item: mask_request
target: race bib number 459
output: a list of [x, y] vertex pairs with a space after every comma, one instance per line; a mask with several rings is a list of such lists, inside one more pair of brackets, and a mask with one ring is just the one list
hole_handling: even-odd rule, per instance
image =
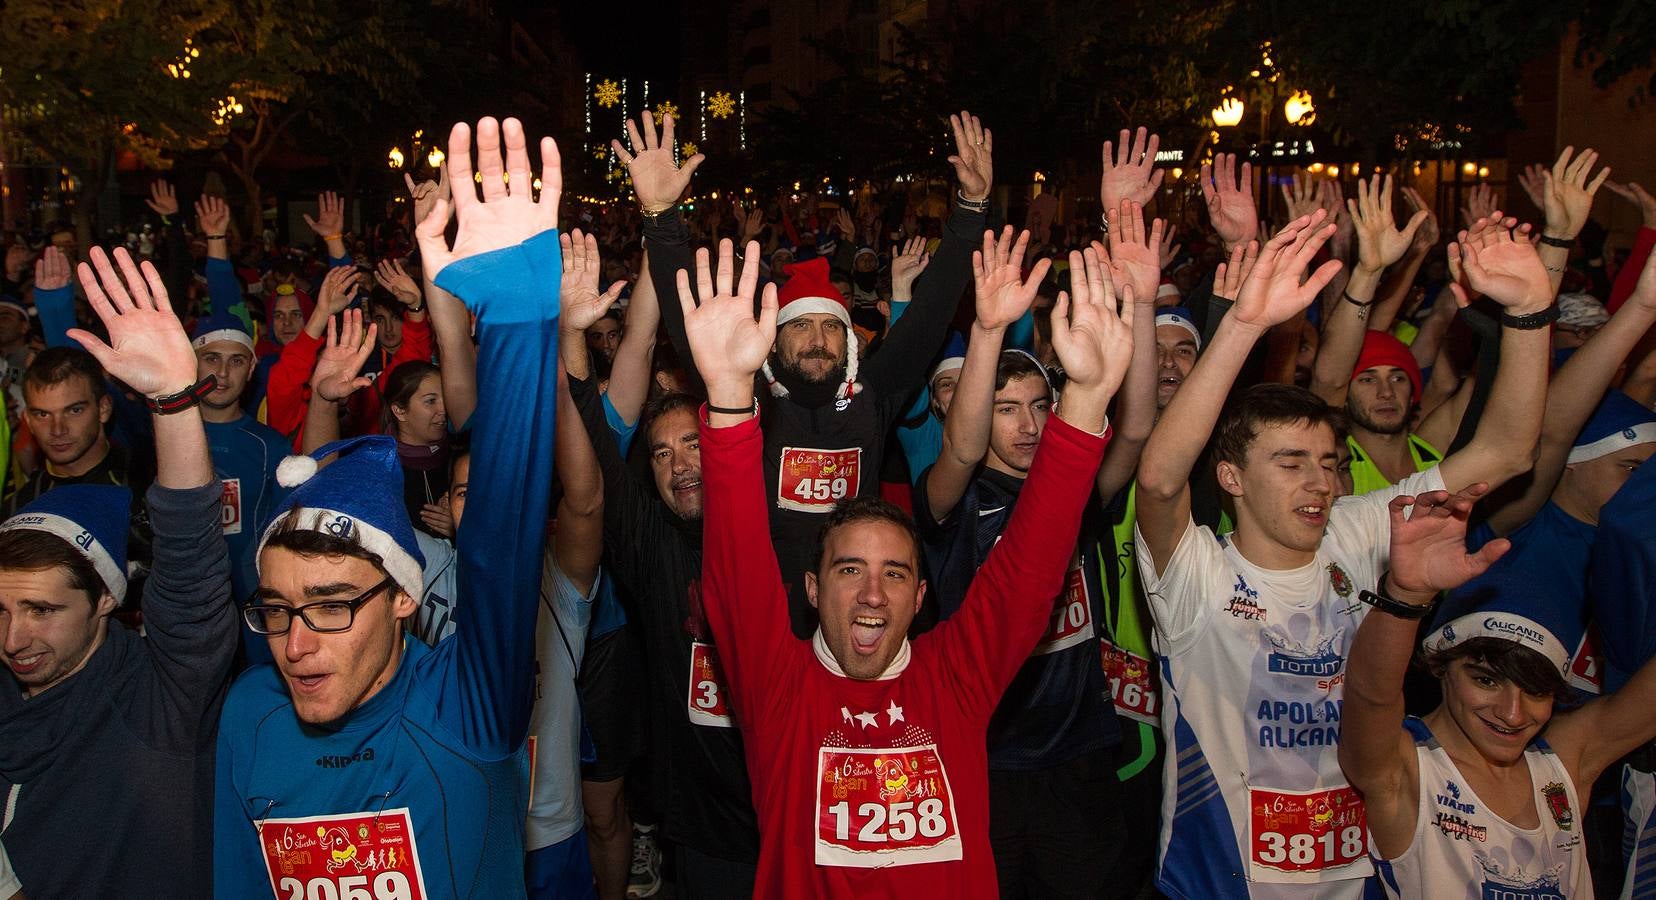
[[277, 900], [423, 900], [426, 896], [408, 808], [396, 808], [376, 813], [366, 812], [340, 815], [266, 820], [260, 828], [261, 845]]
[[1295, 792], [1256, 788], [1249, 789], [1250, 851], [1254, 879], [1265, 881], [1305, 880], [1301, 878], [1282, 878], [1283, 873], [1314, 875], [1340, 869], [1366, 860], [1366, 813], [1359, 795], [1349, 786], [1321, 791]]
[[934, 744], [915, 747], [876, 749], [820, 748], [817, 784], [815, 862], [820, 865], [874, 868], [962, 859], [962, 845], [947, 774]]
[[778, 492], [778, 504], [780, 508], [813, 513], [829, 513], [842, 500], [856, 495], [859, 487], [861, 448], [854, 448], [837, 450], [785, 447], [782, 452]]

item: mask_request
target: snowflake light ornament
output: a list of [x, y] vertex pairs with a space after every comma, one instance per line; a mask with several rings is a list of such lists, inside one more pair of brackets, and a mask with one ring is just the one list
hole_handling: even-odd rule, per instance
[[595, 89], [594, 96], [601, 107], [608, 108], [615, 106], [621, 100], [621, 87], [612, 80], [606, 78]]
[[735, 103], [731, 95], [724, 91], [718, 91], [709, 98], [707, 106], [709, 113], [716, 119], [724, 119], [730, 117], [735, 111]]

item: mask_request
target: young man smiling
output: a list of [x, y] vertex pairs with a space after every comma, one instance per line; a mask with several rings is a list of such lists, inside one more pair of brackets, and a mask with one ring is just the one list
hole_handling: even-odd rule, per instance
[[[1389, 537], [1384, 504], [1393, 496], [1505, 480], [1526, 470], [1539, 433], [1552, 296], [1541, 261], [1522, 233], [1487, 227], [1475, 243], [1451, 246], [1473, 286], [1503, 305], [1502, 367], [1477, 434], [1462, 452], [1388, 490], [1336, 503], [1335, 412], [1307, 390], [1278, 384], [1254, 387], [1220, 419], [1221, 403], [1256, 340], [1306, 307], [1335, 274], [1340, 263], [1328, 261], [1301, 284], [1310, 260], [1335, 231], [1320, 210], [1294, 221], [1266, 245], [1206, 351], [1157, 424], [1140, 463], [1137, 499], [1138, 560], [1155, 624], [1163, 679], [1162, 731], [1168, 735], [1158, 889], [1173, 897], [1359, 897], [1369, 873], [1361, 800], [1341, 775], [1335, 753], [1345, 662], [1352, 636], [1367, 609], [1354, 591], [1378, 583]], [[1236, 531], [1223, 540], [1191, 520], [1190, 474], [1217, 420], [1217, 482], [1236, 502]]]
[[1130, 288], [1118, 319], [1115, 296], [1061, 295], [1054, 313], [1054, 342], [1071, 380], [1002, 542], [984, 565], [959, 612], [911, 644], [906, 632], [926, 594], [916, 538], [907, 516], [885, 502], [859, 497], [840, 506], [823, 524], [805, 587], [822, 623], [810, 642], [791, 638], [785, 611], [785, 591], [775, 554], [752, 536], [764, 532], [769, 506], [762, 467], [763, 441], [755, 415], [755, 376], [775, 340], [777, 305], [774, 288], [766, 286], [759, 321], [753, 320], [758, 244], [748, 244], [739, 291], [735, 286], [732, 245], [721, 245], [716, 287], [705, 250], [698, 256], [699, 309], [682, 274], [678, 287], [690, 346], [710, 392], [702, 432], [707, 501], [703, 592], [709, 624], [723, 651], [736, 721], [744, 732], [762, 838], [756, 896], [893, 895], [923, 890], [951, 897], [995, 897], [995, 867], [988, 840], [987, 724], [1002, 694], [1046, 628], [1108, 435], [1105, 410], [1125, 374], [1132, 352]]

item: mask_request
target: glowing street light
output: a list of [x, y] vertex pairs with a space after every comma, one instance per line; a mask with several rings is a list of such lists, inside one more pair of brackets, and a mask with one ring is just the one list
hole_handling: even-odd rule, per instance
[[1245, 107], [1243, 101], [1237, 97], [1228, 97], [1221, 100], [1220, 104], [1211, 111], [1211, 117], [1216, 127], [1229, 127], [1238, 125], [1243, 118]]
[[393, 169], [399, 169], [403, 167], [405, 161], [405, 157], [402, 151], [399, 147], [394, 147], [389, 151], [387, 159], [388, 166]]
[[1316, 116], [1316, 112], [1311, 95], [1304, 90], [1295, 92], [1286, 100], [1284, 108], [1284, 115], [1290, 125], [1309, 125], [1313, 123]]
[[438, 147], [434, 146], [429, 149], [426, 159], [429, 165], [434, 169], [441, 166], [445, 158], [443, 150]]

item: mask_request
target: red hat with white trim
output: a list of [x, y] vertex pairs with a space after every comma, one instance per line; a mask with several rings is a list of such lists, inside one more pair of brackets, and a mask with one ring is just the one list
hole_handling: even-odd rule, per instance
[[[858, 358], [855, 341], [851, 336], [852, 325], [849, 301], [832, 285], [827, 258], [816, 257], [809, 260], [784, 266], [788, 279], [778, 291], [779, 308], [776, 322], [778, 329], [791, 320], [807, 314], [830, 314], [839, 319], [846, 328], [847, 338], [846, 380], [836, 395], [843, 399], [854, 394], [858, 368]], [[777, 382], [767, 360], [762, 369], [774, 395], [780, 397], [789, 395], [786, 387]]]

